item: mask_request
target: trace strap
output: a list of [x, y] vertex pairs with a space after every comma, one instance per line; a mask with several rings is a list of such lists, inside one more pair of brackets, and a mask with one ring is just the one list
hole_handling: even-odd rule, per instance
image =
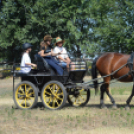
[[121, 66], [121, 67], [110, 74], [108, 75], [103, 76], [99, 78], [96, 78], [82, 84], [87, 84], [95, 81], [103, 78], [108, 77], [113, 75], [124, 67], [129, 63], [127, 63]]

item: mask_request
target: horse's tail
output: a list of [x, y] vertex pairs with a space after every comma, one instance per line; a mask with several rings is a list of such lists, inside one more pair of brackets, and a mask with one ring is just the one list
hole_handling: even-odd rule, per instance
[[[92, 64], [91, 72], [92, 78], [93, 79], [97, 78], [97, 70], [96, 63], [99, 57], [95, 58]], [[97, 80], [93, 82], [94, 84], [95, 92], [95, 96], [97, 94], [98, 90], [98, 81]]]

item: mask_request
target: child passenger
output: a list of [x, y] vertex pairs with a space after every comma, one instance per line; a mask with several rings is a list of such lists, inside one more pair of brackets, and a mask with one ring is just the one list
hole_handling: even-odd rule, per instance
[[19, 72], [25, 73], [29, 73], [31, 71], [31, 67], [37, 67], [37, 65], [32, 63], [31, 64], [31, 60], [29, 54], [30, 53], [32, 49], [31, 50], [32, 45], [29, 43], [25, 43], [24, 45], [23, 43], [23, 48], [24, 52], [21, 59], [21, 71]]

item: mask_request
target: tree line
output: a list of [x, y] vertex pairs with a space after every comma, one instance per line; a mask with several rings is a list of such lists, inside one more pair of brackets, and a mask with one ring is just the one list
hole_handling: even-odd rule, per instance
[[88, 57], [89, 56], [93, 56], [97, 53], [104, 52], [115, 51], [113, 52], [131, 53], [134, 48], [134, 0], [72, 0], [17, 0], [0, 0], [0, 59], [6, 59], [9, 61], [13, 61], [13, 57], [19, 57], [21, 52], [21, 45], [26, 42], [32, 43], [34, 47], [33, 48], [35, 54], [39, 49], [39, 45], [43, 38], [45, 34], [50, 34], [54, 39], [58, 36], [66, 40], [64, 46], [70, 51], [75, 51], [75, 54], [79, 57], [83, 54]]

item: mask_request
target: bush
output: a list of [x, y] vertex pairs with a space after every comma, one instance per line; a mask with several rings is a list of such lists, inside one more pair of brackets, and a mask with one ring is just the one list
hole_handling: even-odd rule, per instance
[[1, 74], [2, 78], [3, 78], [7, 77], [12, 76], [11, 70], [5, 70], [1, 72]]
[[11, 65], [8, 65], [4, 66], [0, 66], [0, 70], [1, 70], [3, 71], [0, 71], [0, 77], [3, 78], [9, 77], [13, 75], [12, 74], [11, 70], [3, 70], [5, 69], [11, 69], [13, 67]]
[[91, 76], [91, 71], [92, 63], [89, 61], [87, 61], [87, 64], [88, 70], [86, 74], [87, 76]]

